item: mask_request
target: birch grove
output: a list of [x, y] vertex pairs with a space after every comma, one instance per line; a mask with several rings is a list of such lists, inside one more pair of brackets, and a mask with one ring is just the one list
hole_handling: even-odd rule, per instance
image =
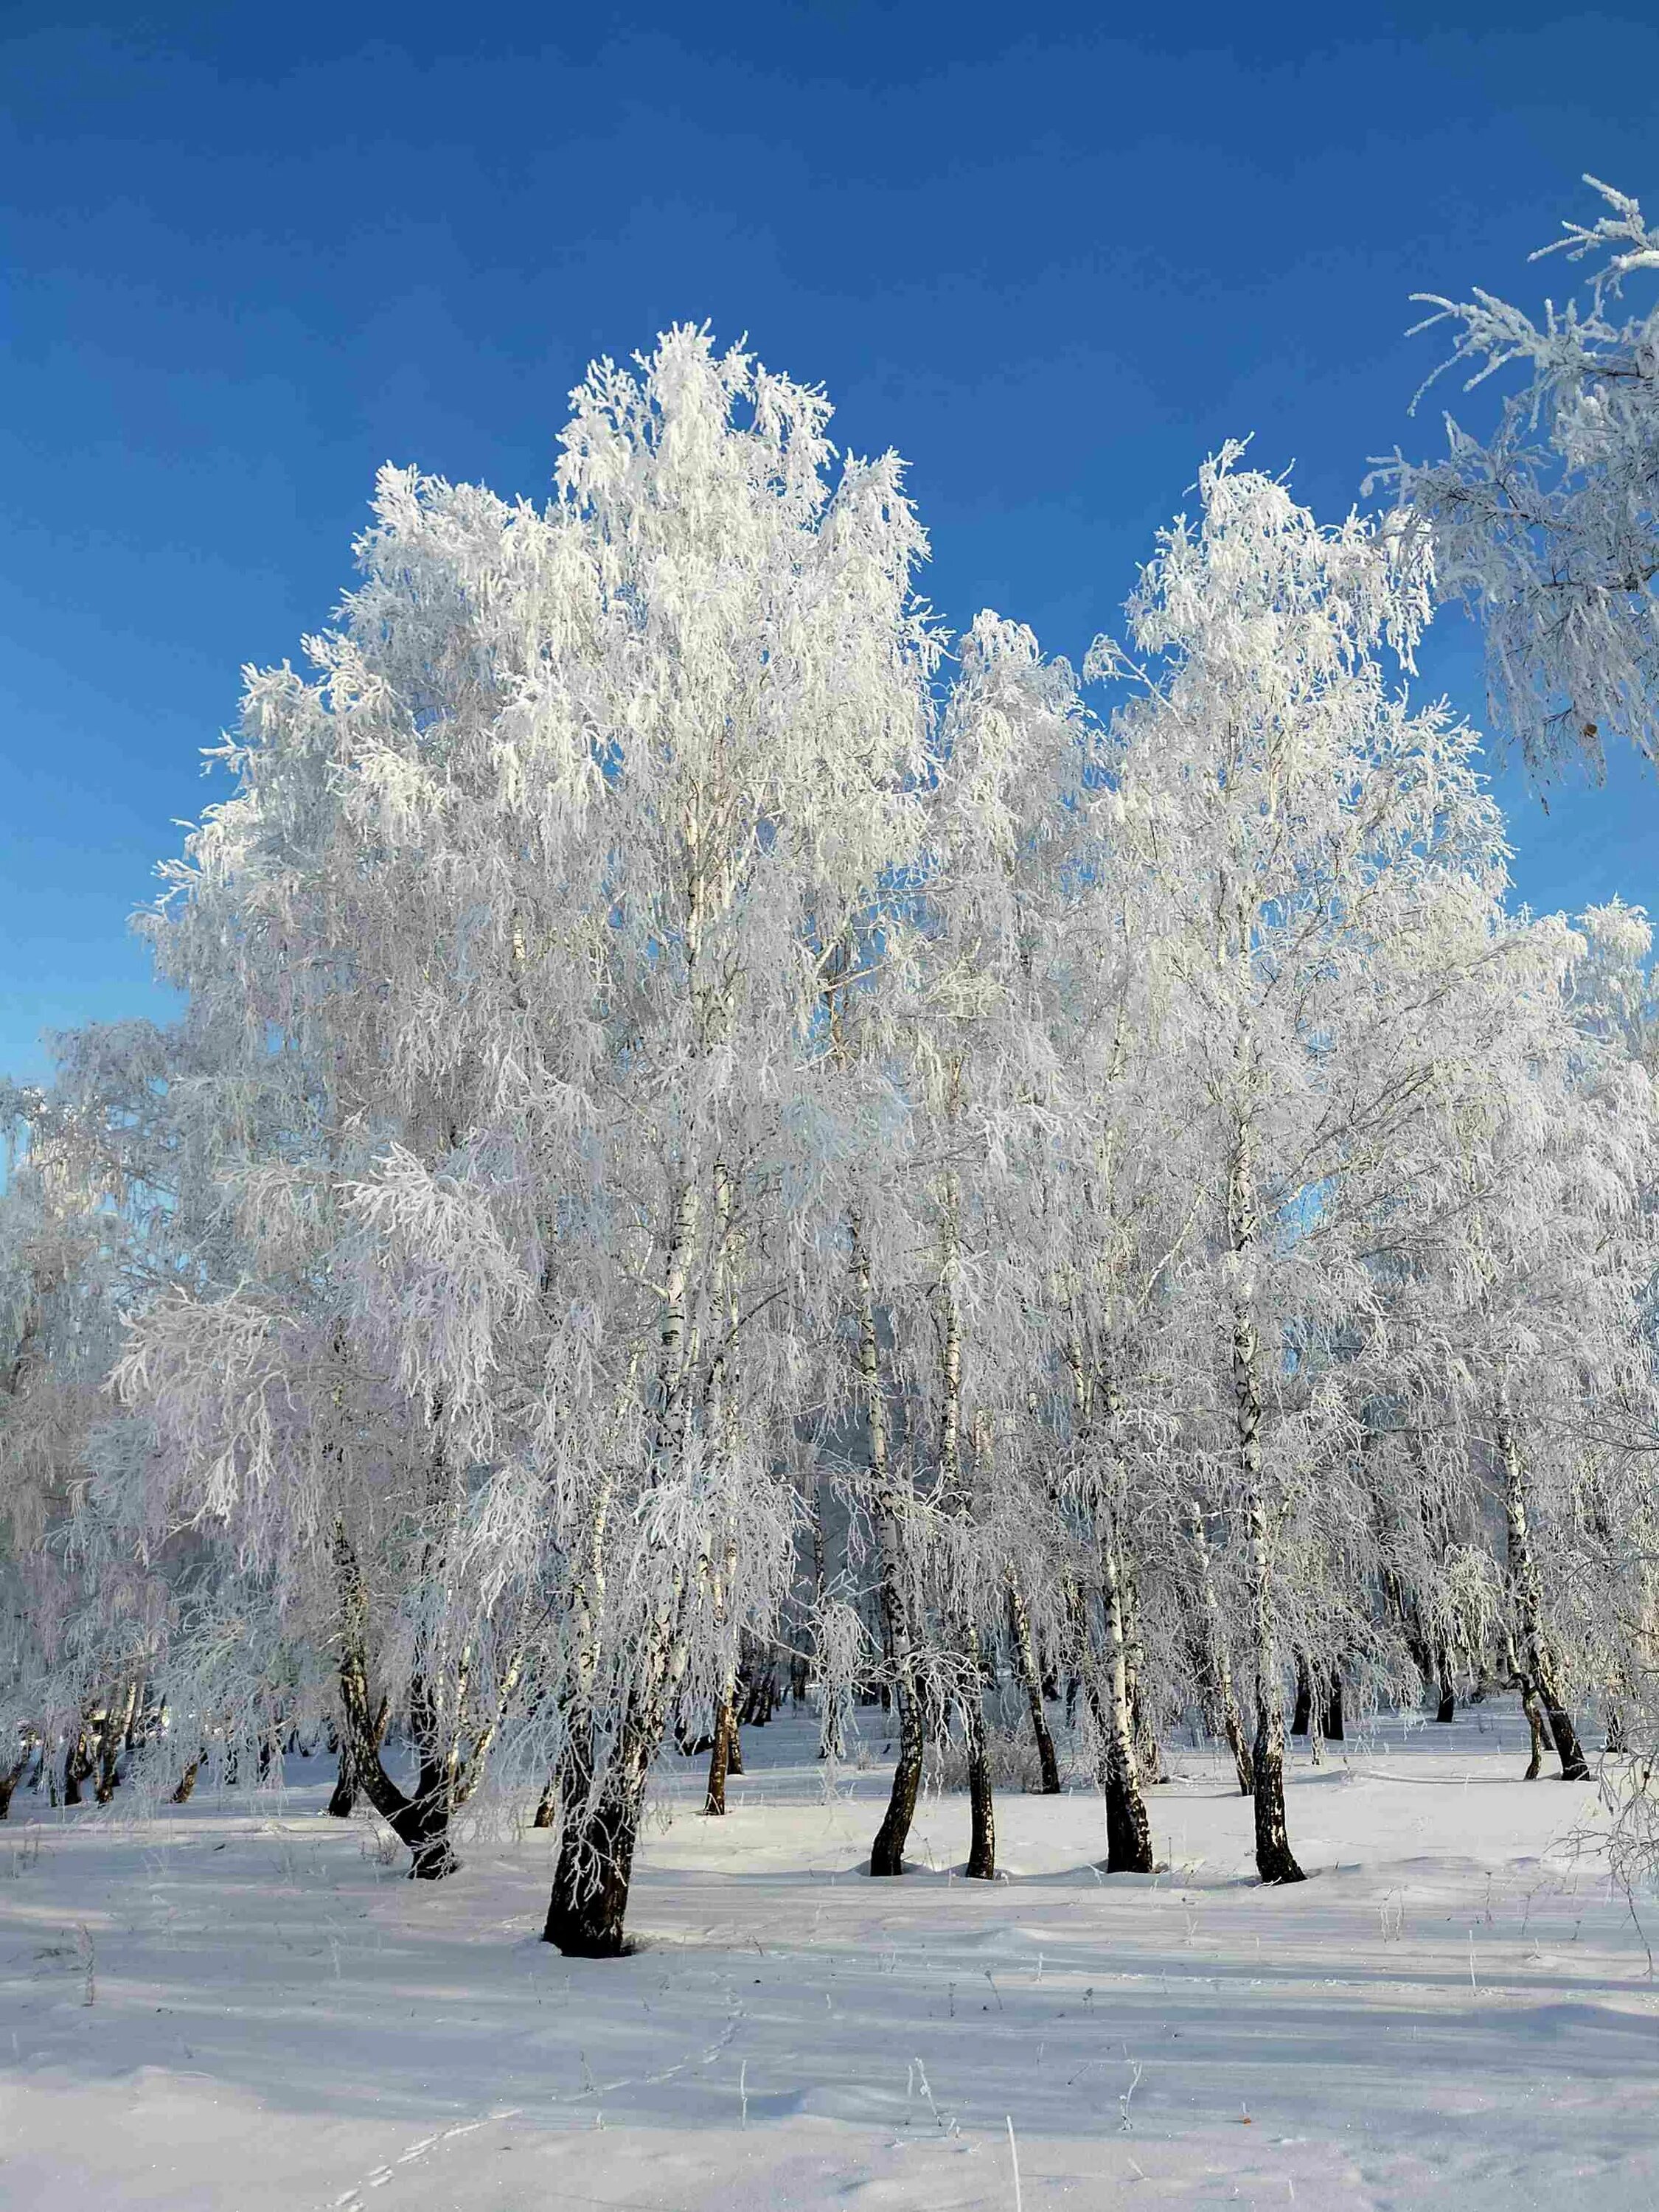
[[[927, 543], [896, 458], [837, 454], [824, 395], [681, 327], [629, 366], [598, 362], [576, 390], [545, 505], [387, 468], [348, 594], [296, 668], [252, 669], [220, 760], [235, 787], [190, 834], [143, 927], [185, 1008], [176, 1030], [97, 1029], [62, 1041], [55, 1085], [6, 1094], [17, 1157], [0, 1206], [1, 1807], [30, 1781], [59, 1796], [257, 1786], [301, 1740], [337, 1752], [334, 1813], [376, 1815], [422, 1881], [450, 1877], [485, 1823], [528, 1824], [547, 1844], [546, 1941], [586, 1957], [627, 1949], [630, 1875], [657, 1776], [707, 1754], [709, 1816], [786, 1676], [832, 1772], [858, 1739], [892, 1763], [868, 1871], [899, 1878], [923, 1790], [960, 1780], [970, 1800], [969, 1878], [997, 1875], [996, 1790], [1100, 1789], [1107, 1875], [1152, 1871], [1163, 1747], [1178, 1727], [1212, 1741], [1264, 1883], [1300, 1881], [1285, 1765], [1383, 1706], [1518, 1691], [1543, 1760], [1569, 1778], [1652, 1742], [1659, 1148], [1648, 921], [1619, 901], [1571, 921], [1516, 910], [1474, 732], [1411, 687], [1437, 588], [1494, 606], [1495, 684], [1531, 753], [1565, 723], [1647, 729], [1646, 582], [1565, 623], [1492, 501], [1545, 463], [1474, 454], [1402, 477], [1400, 509], [1323, 526], [1231, 446], [1213, 459], [1080, 672], [990, 611], [953, 640], [917, 593]], [[1652, 248], [1632, 203], [1577, 243], [1621, 246], [1589, 321], [1538, 334], [1464, 310], [1466, 357], [1525, 353], [1542, 377], [1560, 465], [1603, 473], [1571, 514], [1585, 544], [1611, 534], [1616, 471], [1640, 446], [1648, 337], [1604, 322], [1602, 301]], [[1589, 355], [1637, 363], [1605, 453], [1588, 459]]]

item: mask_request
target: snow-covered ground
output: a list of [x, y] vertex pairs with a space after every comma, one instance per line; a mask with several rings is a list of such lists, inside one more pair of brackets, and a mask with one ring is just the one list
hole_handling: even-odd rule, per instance
[[965, 1883], [966, 1801], [930, 1797], [913, 1839], [921, 1873], [874, 1884], [860, 1871], [885, 1782], [878, 1765], [826, 1778], [804, 1721], [750, 1730], [726, 1821], [702, 1819], [695, 1762], [672, 1761], [635, 1883], [635, 1955], [608, 1965], [566, 1960], [539, 1942], [547, 1839], [473, 1840], [461, 1875], [436, 1888], [410, 1885], [371, 1827], [324, 1818], [324, 1768], [294, 1761], [281, 1803], [234, 1792], [137, 1824], [50, 1813], [21, 1792], [0, 1843], [0, 2206], [247, 2212], [562, 2212], [562, 2208], [998, 2208], [1239, 2205], [1617, 2211], [1659, 2203], [1659, 1985], [1628, 1902], [1571, 1838], [1595, 1817], [1590, 1788], [1522, 1781], [1519, 1711], [1488, 1705], [1446, 1729], [1390, 1722], [1311, 1766], [1299, 1752], [1288, 1802], [1307, 1884], [1266, 1893], [1252, 1877], [1248, 1811], [1207, 1750], [1176, 1754], [1177, 1779], [1152, 1793], [1162, 1875], [1104, 1881], [1098, 1798], [999, 1798], [1003, 1881]]

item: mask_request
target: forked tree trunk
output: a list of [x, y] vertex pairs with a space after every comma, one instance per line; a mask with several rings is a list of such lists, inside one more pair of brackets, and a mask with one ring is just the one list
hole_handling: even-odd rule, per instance
[[1041, 1795], [1060, 1794], [1061, 1786], [1054, 1742], [1047, 1721], [1042, 1686], [1030, 1618], [1015, 1573], [1010, 1569], [1007, 1583], [1012, 1641], [1026, 1699], [1038, 1757]]
[[1550, 1747], [1546, 1722], [1535, 1684], [1528, 1676], [1520, 1677], [1522, 1701], [1529, 1731], [1529, 1759], [1523, 1778], [1529, 1781], [1540, 1778], [1544, 1753]]
[[1196, 1560], [1202, 1621], [1204, 1671], [1212, 1707], [1233, 1759], [1240, 1796], [1249, 1797], [1254, 1793], [1254, 1769], [1251, 1752], [1245, 1736], [1232, 1677], [1232, 1661], [1222, 1630], [1201, 1510], [1195, 1499], [1189, 1504], [1189, 1528]]
[[[416, 1725], [417, 1777], [414, 1796], [408, 1795], [387, 1776], [380, 1756], [380, 1733], [385, 1723], [370, 1706], [366, 1649], [367, 1598], [355, 1550], [342, 1517], [336, 1524], [336, 1560], [339, 1577], [342, 1626], [339, 1671], [343, 1742], [349, 1744], [354, 1778], [370, 1803], [411, 1854], [410, 1878], [431, 1881], [447, 1877], [459, 1867], [449, 1838], [453, 1773], [449, 1762], [440, 1756], [434, 1736]], [[411, 1695], [411, 1708], [421, 1708], [425, 1703], [418, 1689]]]
[[[341, 1819], [350, 1818], [354, 1813], [359, 1788], [353, 1753], [353, 1737], [350, 1727], [343, 1723], [336, 1734], [337, 1778], [325, 1809], [329, 1815]], [[389, 1719], [389, 1702], [383, 1695], [379, 1704], [373, 1725], [373, 1741], [377, 1753], [383, 1743]]]
[[1589, 1780], [1590, 1769], [1577, 1735], [1572, 1717], [1553, 1687], [1553, 1671], [1547, 1671], [1540, 1678], [1539, 1692], [1549, 1724], [1551, 1735], [1561, 1767], [1561, 1778], [1565, 1780]]
[[1530, 1686], [1545, 1712], [1565, 1781], [1587, 1779], [1590, 1771], [1557, 1682], [1554, 1656], [1543, 1618], [1541, 1586], [1531, 1544], [1524, 1475], [1519, 1446], [1502, 1396], [1498, 1401], [1498, 1441], [1504, 1476], [1510, 1579], [1516, 1620], [1524, 1698]]
[[111, 1802], [120, 1779], [118, 1763], [119, 1753], [129, 1739], [137, 1707], [139, 1686], [137, 1681], [131, 1683], [118, 1712], [112, 1705], [106, 1713], [100, 1733], [94, 1796], [100, 1805]]
[[1454, 1721], [1455, 1711], [1455, 1698], [1449, 1652], [1443, 1644], [1439, 1652], [1437, 1664], [1438, 1685], [1438, 1699], [1435, 1717], [1437, 1723], [1448, 1725]]

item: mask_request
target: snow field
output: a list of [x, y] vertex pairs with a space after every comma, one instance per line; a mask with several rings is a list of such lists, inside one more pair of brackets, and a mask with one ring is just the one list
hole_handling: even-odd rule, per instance
[[907, 2212], [1294, 2203], [1318, 2208], [1633, 2208], [1659, 2202], [1659, 1992], [1644, 1945], [1659, 1918], [1611, 1886], [1593, 1845], [1594, 1790], [1519, 1779], [1525, 1727], [1514, 1705], [1476, 1708], [1450, 1731], [1393, 1722], [1311, 1764], [1297, 1751], [1288, 1805], [1307, 1885], [1267, 1892], [1253, 1878], [1248, 1814], [1210, 1750], [1179, 1752], [1152, 1801], [1162, 1875], [1104, 1880], [1099, 1797], [1002, 1796], [996, 1808], [1006, 1880], [965, 1883], [966, 1798], [928, 1796], [912, 1838], [918, 1873], [877, 1884], [860, 1871], [884, 1790], [879, 1717], [865, 1717], [872, 1765], [824, 1773], [803, 1721], [749, 1731], [725, 1822], [700, 1816], [701, 1762], [666, 1761], [641, 1856], [631, 1917], [641, 1947], [616, 1964], [567, 1960], [540, 1942], [548, 1839], [473, 1838], [460, 1875], [435, 1887], [410, 1884], [371, 1826], [324, 1819], [327, 1762], [292, 1761], [283, 1799], [225, 1795], [137, 1821], [41, 1812], [21, 1793], [0, 1849], [0, 2206], [222, 2212], [560, 2212], [560, 2208], [907, 2208]]

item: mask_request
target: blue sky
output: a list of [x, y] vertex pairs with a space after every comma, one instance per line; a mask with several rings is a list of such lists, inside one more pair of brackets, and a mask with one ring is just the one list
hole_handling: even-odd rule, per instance
[[[296, 657], [342, 587], [376, 465], [388, 459], [534, 495], [546, 488], [567, 392], [592, 354], [626, 355], [672, 320], [705, 318], [779, 368], [829, 386], [847, 446], [901, 450], [935, 546], [927, 589], [953, 624], [989, 604], [1074, 658], [1115, 615], [1158, 524], [1181, 504], [1202, 455], [1236, 434], [1327, 514], [1346, 508], [1374, 453], [1439, 441], [1437, 412], [1405, 413], [1434, 343], [1405, 337], [1410, 291], [1487, 285], [1533, 302], [1568, 272], [1524, 258], [1591, 199], [1577, 179], [1589, 169], [1659, 204], [1659, 20], [1650, 8], [1419, 7], [1249, 10], [753, 0], [745, 9], [623, 7], [39, 7], [15, 0], [1, 15], [0, 470], [9, 522], [0, 544], [0, 1068], [38, 1071], [41, 1030], [162, 1006], [125, 923], [189, 817], [222, 790], [198, 760], [234, 713], [240, 665]], [[1659, 907], [1659, 779], [1620, 758], [1604, 792], [1559, 788], [1544, 811], [1509, 777], [1519, 894], [1541, 908], [1621, 892]], [[1459, 623], [1435, 638], [1425, 672], [1479, 720], [1479, 669]]]

